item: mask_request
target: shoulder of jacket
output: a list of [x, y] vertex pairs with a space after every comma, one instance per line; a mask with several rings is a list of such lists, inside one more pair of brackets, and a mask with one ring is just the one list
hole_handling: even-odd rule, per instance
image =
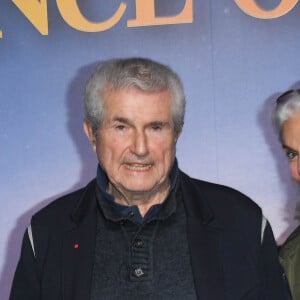
[[78, 202], [85, 193], [88, 188], [94, 184], [94, 180], [92, 180], [89, 184], [84, 187], [67, 194], [60, 197], [51, 202], [33, 215], [32, 219], [37, 220], [44, 220], [53, 219], [54, 216], [54, 221], [61, 215], [63, 216], [67, 214], [71, 214], [73, 209], [75, 208]]
[[296, 254], [300, 256], [300, 224], [291, 234], [285, 242], [280, 248], [280, 256], [283, 260], [284, 259], [288, 257], [296, 255]]
[[85, 187], [65, 195], [53, 201], [32, 216], [31, 222], [27, 229], [27, 235], [30, 242], [33, 253], [35, 257], [44, 257], [40, 254], [45, 252], [49, 238], [54, 236], [58, 237], [66, 231], [74, 227], [74, 222], [72, 219], [72, 215], [73, 213], [81, 202], [81, 200], [87, 192], [89, 190], [94, 192], [95, 181], [93, 180]]
[[188, 215], [195, 216], [202, 219], [202, 222], [214, 224], [215, 227], [223, 228], [223, 230], [230, 232], [235, 229], [242, 234], [254, 237], [259, 237], [262, 244], [267, 224], [267, 221], [264, 217], [261, 209], [257, 204], [244, 194], [230, 187], [201, 180], [189, 177], [182, 172], [180, 180], [181, 188], [185, 204], [187, 208]]
[[228, 209], [234, 209], [234, 207], [239, 208], [245, 207], [245, 209], [251, 209], [255, 211], [261, 211], [261, 209], [258, 204], [257, 204], [245, 194], [231, 187], [224, 185], [210, 182], [194, 178], [191, 177], [181, 171], [180, 175], [182, 179], [184, 184], [188, 183], [190, 188], [194, 188], [197, 193], [198, 193], [200, 197], [205, 197], [211, 202], [216, 202], [218, 206], [220, 204], [225, 204]]

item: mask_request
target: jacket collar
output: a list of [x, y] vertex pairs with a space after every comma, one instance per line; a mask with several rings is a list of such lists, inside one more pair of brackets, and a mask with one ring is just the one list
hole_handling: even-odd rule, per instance
[[187, 215], [191, 217], [197, 218], [204, 224], [208, 224], [213, 221], [214, 217], [213, 211], [209, 205], [209, 201], [206, 201], [204, 191], [199, 188], [199, 185], [202, 181], [190, 178], [190, 177], [181, 171], [180, 172], [180, 181], [183, 198], [186, 209]]
[[[199, 219], [204, 224], [208, 224], [214, 220], [214, 215], [209, 203], [206, 199], [205, 191], [199, 187], [199, 182], [201, 186], [202, 181], [196, 180], [191, 178], [183, 172], [179, 171], [178, 177], [179, 175], [180, 188], [184, 197], [183, 198], [187, 213], [188, 216], [194, 217]], [[96, 191], [96, 179], [94, 179], [83, 189], [80, 197], [71, 215], [72, 220], [77, 224], [88, 214], [94, 211], [96, 207], [96, 201], [91, 201], [91, 199], [94, 199]]]
[[216, 219], [212, 209], [209, 204], [213, 197], [206, 195], [208, 184], [204, 182], [191, 178], [181, 171], [180, 176], [182, 195], [187, 214], [187, 234], [190, 251], [191, 261], [193, 272], [195, 289], [199, 299], [223, 299], [225, 293], [223, 267], [222, 247], [221, 242], [222, 230]]
[[75, 206], [71, 215], [71, 219], [78, 225], [83, 219], [85, 217], [96, 210], [97, 202], [92, 200], [97, 198], [95, 198], [96, 188], [96, 179], [93, 179], [87, 186], [82, 189], [81, 196], [80, 196], [76, 206]]

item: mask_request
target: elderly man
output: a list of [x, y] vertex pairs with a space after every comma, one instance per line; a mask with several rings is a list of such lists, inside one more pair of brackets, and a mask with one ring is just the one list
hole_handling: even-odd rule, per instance
[[178, 76], [168, 67], [148, 59], [132, 58], [106, 61], [98, 67], [87, 84], [85, 94], [85, 114], [84, 129], [98, 158], [99, 164], [96, 178], [84, 188], [57, 200], [33, 216], [32, 221], [24, 237], [21, 257], [16, 271], [10, 300], [41, 300], [150, 299], [200, 299], [207, 300], [264, 299], [285, 299], [285, 286], [277, 256], [277, 251], [270, 225], [264, 219], [260, 208], [244, 195], [230, 188], [190, 178], [178, 168], [176, 157], [176, 144], [184, 123], [185, 99], [181, 82]]

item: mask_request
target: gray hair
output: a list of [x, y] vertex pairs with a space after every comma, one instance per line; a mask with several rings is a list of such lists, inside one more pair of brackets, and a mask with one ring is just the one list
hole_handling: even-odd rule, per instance
[[103, 102], [106, 88], [111, 87], [116, 90], [134, 87], [143, 91], [147, 91], [151, 92], [167, 90], [171, 92], [173, 99], [172, 113], [173, 113], [174, 130], [178, 135], [182, 129], [184, 123], [185, 107], [185, 98], [182, 84], [178, 75], [167, 66], [151, 60], [142, 58], [128, 58], [124, 59], [112, 59], [104, 62], [97, 66], [94, 72], [88, 81], [85, 88], [84, 97], [85, 120], [90, 124], [95, 135], [103, 120], [105, 112]]
[[282, 94], [278, 97], [276, 101], [276, 105], [272, 113], [272, 118], [273, 124], [281, 142], [282, 142], [282, 129], [284, 122], [290, 118], [294, 113], [299, 112], [300, 112], [300, 89], [296, 89], [298, 90], [290, 90]]

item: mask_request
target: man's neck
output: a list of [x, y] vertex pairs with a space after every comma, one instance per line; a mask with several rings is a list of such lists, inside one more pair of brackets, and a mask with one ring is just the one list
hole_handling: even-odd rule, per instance
[[144, 217], [150, 208], [154, 205], [160, 204], [164, 202], [168, 195], [170, 190], [171, 185], [169, 180], [160, 186], [153, 191], [139, 192], [134, 192], [121, 189], [117, 187], [111, 183], [108, 184], [107, 192], [111, 194], [115, 197], [115, 202], [122, 205], [131, 206], [137, 206], [142, 217]]

